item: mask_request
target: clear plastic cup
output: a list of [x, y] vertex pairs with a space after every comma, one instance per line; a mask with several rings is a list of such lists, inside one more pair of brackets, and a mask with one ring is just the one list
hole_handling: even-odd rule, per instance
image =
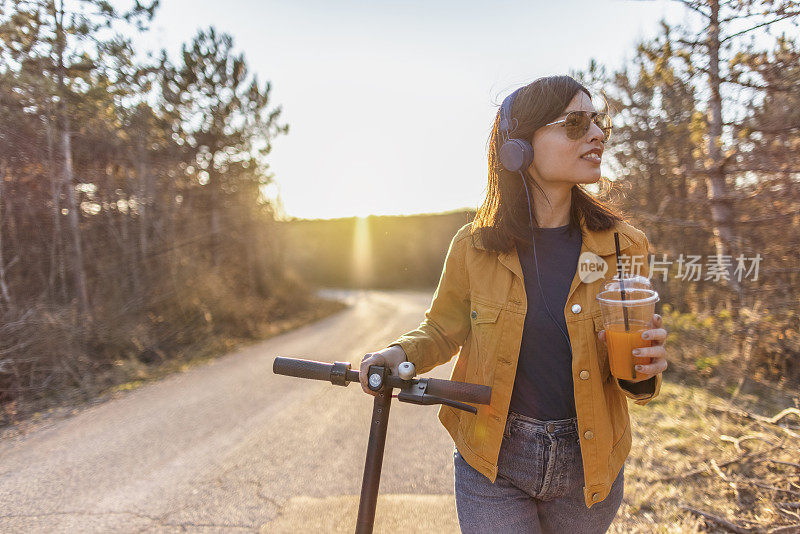
[[605, 331], [606, 342], [608, 349], [610, 369], [613, 376], [630, 381], [638, 381], [634, 365], [638, 363], [650, 363], [649, 359], [635, 359], [632, 353], [633, 349], [651, 346], [653, 340], [643, 340], [640, 333], [651, 328], [651, 321], [655, 312], [655, 304], [660, 300], [657, 292], [651, 289], [641, 288], [634, 288], [628, 289], [626, 281], [625, 285], [624, 298], [619, 288], [608, 289], [599, 293], [596, 297], [600, 304]]
[[[626, 273], [623, 278], [624, 286], [626, 290], [631, 289], [653, 289], [652, 283], [649, 279], [641, 275], [634, 275]], [[619, 289], [619, 275], [616, 274], [611, 281], [606, 283], [604, 287], [604, 291], [606, 290]]]

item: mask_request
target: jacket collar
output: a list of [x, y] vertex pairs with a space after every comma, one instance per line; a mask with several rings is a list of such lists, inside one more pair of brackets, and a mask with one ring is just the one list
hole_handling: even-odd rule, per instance
[[[581, 219], [581, 227], [583, 234], [583, 240], [582, 251], [584, 249], [595, 253], [601, 256], [615, 254], [616, 250], [614, 235], [615, 231], [619, 233], [620, 250], [624, 250], [635, 243], [623, 231], [625, 223], [621, 223], [607, 230], [595, 231], [590, 230], [586, 225], [584, 219]], [[473, 246], [480, 250], [486, 250], [480, 238], [476, 234], [472, 238]]]
[[[635, 243], [622, 231], [626, 223], [620, 223], [608, 230], [596, 231], [592, 231], [587, 227], [583, 218], [581, 218], [581, 227], [583, 234], [581, 250], [581, 255], [588, 250], [600, 256], [606, 256], [615, 254], [616, 250], [614, 235], [616, 230], [619, 234], [620, 251], [624, 250]], [[499, 261], [512, 271], [522, 280], [523, 274], [516, 248], [515, 246], [511, 251], [498, 254]], [[472, 240], [473, 246], [480, 250], [486, 250], [478, 235], [472, 235]]]
[[621, 223], [607, 230], [597, 231], [591, 231], [583, 225], [584, 233], [584, 244], [587, 250], [591, 251], [600, 256], [612, 255], [616, 253], [616, 248], [614, 235], [615, 230], [619, 235], [619, 242], [621, 251], [634, 244], [634, 243], [623, 230], [625, 223]]

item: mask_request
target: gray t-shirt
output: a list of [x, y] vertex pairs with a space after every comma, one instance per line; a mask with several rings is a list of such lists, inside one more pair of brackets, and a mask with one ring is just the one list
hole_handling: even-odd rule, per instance
[[564, 419], [576, 417], [572, 372], [572, 354], [566, 339], [546, 310], [542, 298], [543, 293], [551, 313], [564, 332], [568, 333], [563, 310], [567, 300], [570, 286], [576, 271], [583, 238], [579, 229], [566, 225], [558, 228], [542, 228], [535, 231], [536, 251], [542, 288], [540, 293], [536, 273], [532, 247], [518, 247], [518, 253], [522, 268], [527, 298], [527, 309], [514, 387], [509, 410], [543, 421]]

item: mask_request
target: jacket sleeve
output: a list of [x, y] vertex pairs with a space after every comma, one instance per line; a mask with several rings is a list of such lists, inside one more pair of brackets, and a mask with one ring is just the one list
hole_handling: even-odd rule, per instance
[[404, 334], [389, 345], [399, 345], [404, 351], [408, 361], [414, 364], [417, 375], [423, 374], [448, 361], [459, 351], [470, 329], [469, 308], [469, 289], [465, 258], [469, 238], [463, 235], [456, 234], [450, 244], [438, 285], [429, 308], [425, 313], [425, 318], [417, 329]]
[[[636, 405], [645, 405], [659, 395], [662, 382], [662, 373], [660, 372], [650, 379], [640, 382], [634, 382], [628, 381], [614, 377], [613, 380], [615, 386], [618, 390], [629, 398], [634, 400]], [[644, 276], [649, 278], [650, 274], [650, 267], [649, 258], [650, 244], [645, 236], [643, 246], [638, 247], [631, 256], [644, 255], [644, 260], [642, 270]]]

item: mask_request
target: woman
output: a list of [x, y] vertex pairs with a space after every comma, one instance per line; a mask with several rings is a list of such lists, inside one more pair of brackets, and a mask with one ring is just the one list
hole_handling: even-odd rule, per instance
[[[476, 415], [442, 405], [438, 416], [454, 440], [455, 490], [458, 518], [463, 532], [605, 532], [619, 509], [623, 495], [624, 463], [631, 445], [627, 397], [642, 406], [658, 395], [667, 363], [661, 317], [655, 314], [645, 334], [653, 346], [640, 350], [636, 382], [621, 381], [610, 374], [601, 314], [595, 296], [616, 271], [614, 232], [618, 233], [620, 250], [648, 275], [648, 238], [580, 186], [600, 180], [600, 159], [611, 130], [608, 116], [596, 113], [588, 90], [567, 75], [537, 79], [506, 98], [493, 125], [489, 151], [489, 180], [486, 198], [472, 223], [460, 228], [450, 244], [440, 282], [421, 325], [378, 352], [367, 354], [360, 365], [362, 388], [369, 394], [365, 372], [371, 364], [388, 366], [395, 372], [400, 362], [411, 361], [420, 375], [459, 354], [450, 379], [492, 386], [491, 405], [479, 407]], [[610, 268], [601, 276], [585, 276], [578, 259], [605, 262]]]

